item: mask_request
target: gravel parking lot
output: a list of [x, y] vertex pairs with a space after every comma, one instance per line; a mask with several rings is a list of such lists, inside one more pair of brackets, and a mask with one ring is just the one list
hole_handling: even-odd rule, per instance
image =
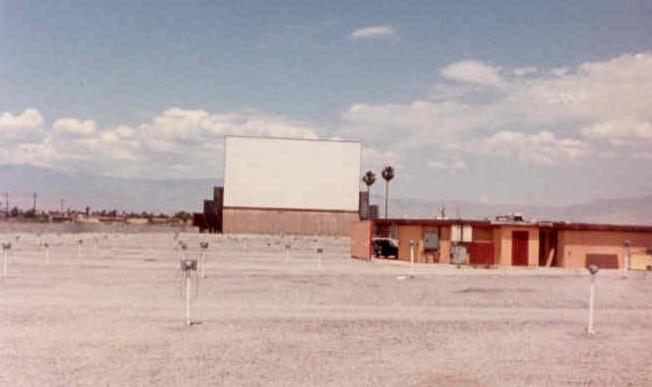
[[[436, 265], [417, 265], [414, 278], [406, 278], [410, 265], [385, 259], [366, 262], [350, 259], [347, 238], [224, 236], [185, 233], [37, 234], [0, 234], [0, 241], [12, 243], [7, 275], [0, 283], [0, 384], [9, 386], [130, 385], [292, 385], [482, 386], [567, 385], [652, 385], [652, 274], [637, 272], [624, 279], [620, 273], [603, 271], [598, 274], [595, 335], [586, 334], [589, 275], [583, 270], [541, 269], [481, 269]], [[200, 279], [192, 307], [193, 326], [185, 326], [184, 298], [179, 292], [182, 279], [178, 262], [184, 251], [179, 248], [179, 239], [188, 245], [187, 258], [199, 257], [201, 241], [207, 241], [206, 278]], [[321, 266], [316, 249], [324, 248]], [[284, 245], [291, 245], [288, 261]], [[44, 245], [50, 244], [48, 261]]]

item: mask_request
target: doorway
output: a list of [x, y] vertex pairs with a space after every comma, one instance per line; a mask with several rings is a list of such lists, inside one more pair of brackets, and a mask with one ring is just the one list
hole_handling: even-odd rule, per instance
[[528, 257], [529, 253], [528, 246], [528, 231], [512, 231], [512, 266], [528, 266]]

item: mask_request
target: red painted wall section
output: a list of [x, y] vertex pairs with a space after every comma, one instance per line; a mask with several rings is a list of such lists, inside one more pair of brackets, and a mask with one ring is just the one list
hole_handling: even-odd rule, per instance
[[473, 265], [491, 265], [495, 264], [494, 249], [494, 243], [483, 243], [477, 242], [475, 243], [468, 243], [467, 245], [469, 256], [469, 263]]
[[512, 231], [512, 266], [528, 266], [528, 257], [529, 253], [528, 249], [529, 239], [529, 233], [526, 231]]

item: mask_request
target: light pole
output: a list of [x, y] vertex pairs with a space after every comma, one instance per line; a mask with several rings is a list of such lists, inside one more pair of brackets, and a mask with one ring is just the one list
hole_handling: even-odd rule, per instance
[[410, 276], [413, 277], [414, 277], [414, 240], [410, 240], [409, 242], [410, 248]]
[[11, 248], [11, 243], [2, 243], [2, 248], [4, 252], [3, 274], [3, 278], [7, 276], [8, 264], [8, 259], [9, 251]]
[[625, 239], [624, 244], [624, 255], [623, 274], [626, 279], [628, 275], [629, 264], [630, 260], [630, 241]]
[[197, 268], [197, 260], [185, 259], [185, 258], [180, 261], [180, 268], [182, 271], [185, 283], [185, 317], [187, 326], [191, 326], [192, 324], [190, 311], [190, 307], [192, 294], [192, 272], [196, 272]]
[[595, 293], [595, 289], [596, 275], [598, 271], [598, 266], [594, 265], [589, 265], [588, 269], [591, 275], [590, 289], [589, 306], [588, 325], [587, 330], [588, 334], [594, 334], [595, 332], [593, 327], [594, 325], [594, 313]]
[[209, 246], [208, 242], [202, 242], [201, 241], [200, 246], [202, 250], [201, 257], [201, 278], [205, 278], [205, 260], [206, 250], [207, 250]]
[[44, 253], [45, 263], [48, 264], [50, 263], [50, 246], [48, 242], [45, 242], [44, 247]]

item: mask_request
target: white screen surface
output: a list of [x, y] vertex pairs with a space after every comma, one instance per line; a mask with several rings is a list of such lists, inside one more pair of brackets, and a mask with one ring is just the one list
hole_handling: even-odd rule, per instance
[[226, 137], [225, 144], [224, 189], [224, 207], [280, 208], [295, 209], [314, 209], [358, 211], [361, 152], [361, 144], [356, 142], [308, 140], [240, 137]]

